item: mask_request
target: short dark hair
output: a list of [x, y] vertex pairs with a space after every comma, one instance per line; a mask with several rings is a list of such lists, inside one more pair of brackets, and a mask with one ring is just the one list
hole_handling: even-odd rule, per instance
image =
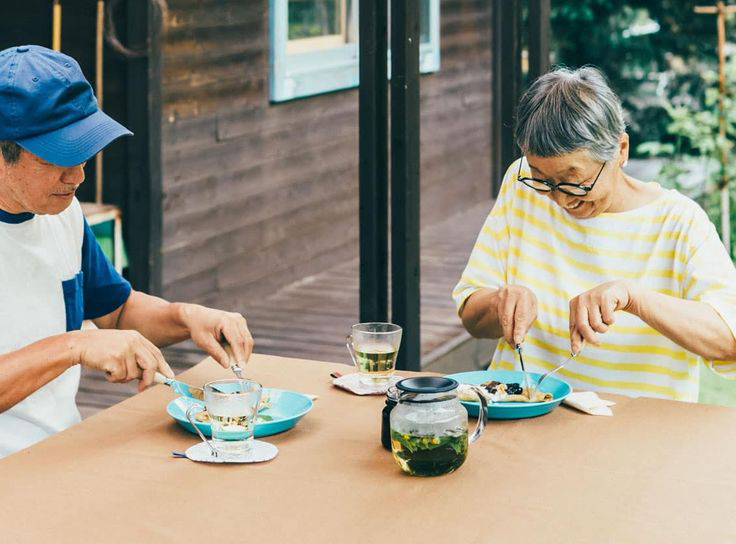
[[0, 141], [0, 151], [6, 163], [11, 164], [17, 162], [20, 156], [22, 148], [16, 143], [12, 141]]

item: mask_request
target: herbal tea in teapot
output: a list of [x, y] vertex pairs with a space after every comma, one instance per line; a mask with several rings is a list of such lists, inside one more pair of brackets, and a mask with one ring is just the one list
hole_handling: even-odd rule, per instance
[[401, 379], [395, 386], [399, 393], [397, 405], [390, 412], [391, 447], [394, 458], [404, 472], [416, 476], [436, 476], [452, 472], [463, 464], [467, 456], [469, 443], [474, 442], [482, 433], [486, 420], [485, 398], [476, 390], [482, 406], [477, 426], [471, 437], [468, 433], [468, 414], [457, 398], [458, 381], [445, 377], [430, 376]]
[[467, 456], [468, 446], [468, 429], [458, 428], [455, 433], [442, 435], [426, 435], [404, 434], [395, 431], [391, 432], [391, 441], [393, 456], [404, 471], [412, 475], [421, 476], [434, 476], [452, 472], [462, 465]]

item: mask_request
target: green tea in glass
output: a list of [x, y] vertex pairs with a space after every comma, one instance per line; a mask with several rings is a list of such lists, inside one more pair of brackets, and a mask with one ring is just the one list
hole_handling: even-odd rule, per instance
[[402, 333], [401, 327], [391, 323], [372, 322], [353, 325], [351, 334], [347, 336], [346, 345], [363, 383], [370, 385], [381, 385], [387, 383], [395, 370], [396, 359], [400, 345]]

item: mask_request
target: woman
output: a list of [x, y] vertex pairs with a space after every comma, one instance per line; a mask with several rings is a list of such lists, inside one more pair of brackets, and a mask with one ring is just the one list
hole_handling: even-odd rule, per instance
[[552, 368], [570, 354], [585, 348], [561, 373], [574, 388], [697, 401], [700, 356], [719, 373], [736, 377], [736, 270], [705, 213], [696, 203], [674, 190], [637, 180], [623, 172], [630, 149], [620, 102], [597, 69], [586, 67], [576, 70], [558, 69], [537, 79], [519, 101], [515, 139], [524, 155], [508, 168], [496, 204], [484, 224], [461, 279], [453, 293], [464, 326], [476, 337], [504, 338], [497, 349], [491, 366], [507, 370], [516, 366], [515, 346], [522, 343], [527, 370], [541, 371]]

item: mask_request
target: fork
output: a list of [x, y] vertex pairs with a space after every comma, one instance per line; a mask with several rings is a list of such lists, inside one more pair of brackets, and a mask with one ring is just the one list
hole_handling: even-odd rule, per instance
[[222, 341], [221, 343], [227, 354], [231, 362], [229, 369], [234, 373], [239, 380], [243, 380], [242, 370], [236, 361], [234, 353], [230, 344], [226, 341]]
[[556, 367], [549, 371], [548, 371], [541, 376], [540, 377], [534, 387], [534, 390], [537, 391], [542, 382], [550, 375], [556, 372], [561, 369], [570, 361], [574, 358], [581, 353], [584, 346], [584, 340], [583, 344], [578, 352], [576, 353], [571, 352], [570, 356], [566, 360]]

